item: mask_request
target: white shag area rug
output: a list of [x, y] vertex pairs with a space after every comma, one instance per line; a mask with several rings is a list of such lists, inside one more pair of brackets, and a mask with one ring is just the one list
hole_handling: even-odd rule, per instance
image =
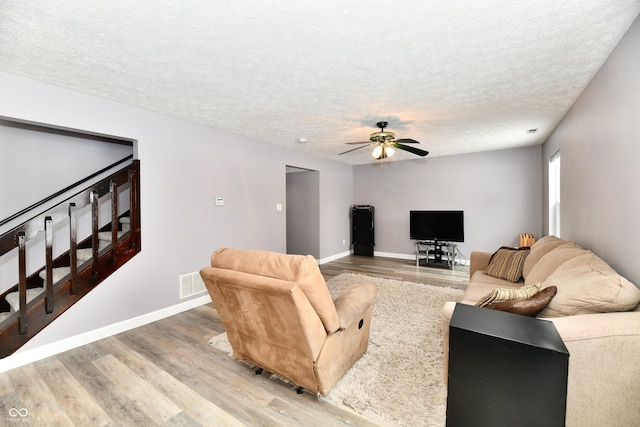
[[[368, 350], [323, 399], [337, 405], [344, 405], [371, 421], [387, 426], [444, 426], [446, 415], [446, 388], [443, 371], [444, 367], [443, 344], [441, 328], [441, 310], [445, 302], [460, 300], [464, 291], [457, 289], [379, 278], [358, 274], [346, 273], [326, 281], [332, 295], [336, 296], [347, 286], [354, 283], [373, 283], [379, 291], [374, 305]], [[230, 354], [231, 349], [225, 333], [211, 339], [212, 346]]]

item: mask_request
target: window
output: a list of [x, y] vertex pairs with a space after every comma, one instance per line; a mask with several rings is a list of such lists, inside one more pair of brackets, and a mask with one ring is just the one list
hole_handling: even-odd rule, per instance
[[560, 217], [561, 213], [560, 194], [560, 153], [559, 151], [550, 157], [549, 162], [549, 227], [548, 234], [560, 237]]

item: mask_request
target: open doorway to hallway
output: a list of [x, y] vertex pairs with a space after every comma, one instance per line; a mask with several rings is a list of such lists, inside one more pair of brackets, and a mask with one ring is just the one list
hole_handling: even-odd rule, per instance
[[319, 171], [287, 165], [286, 172], [286, 240], [287, 253], [292, 254], [311, 255], [320, 260], [320, 229], [319, 222], [320, 212], [319, 199], [320, 195], [319, 182]]

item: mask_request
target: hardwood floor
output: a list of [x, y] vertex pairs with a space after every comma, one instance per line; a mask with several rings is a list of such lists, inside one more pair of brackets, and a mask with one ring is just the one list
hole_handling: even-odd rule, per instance
[[[224, 331], [213, 305], [207, 304], [202, 306], [4, 373], [0, 373], [0, 425], [79, 426], [346, 426], [375, 426], [350, 410], [321, 401], [309, 393], [298, 395], [292, 386], [276, 380], [270, 380], [268, 374], [256, 376], [251, 369], [210, 346], [207, 340]], [[456, 271], [419, 267], [412, 261], [375, 257], [349, 256], [320, 266], [325, 279], [347, 272], [461, 288], [467, 284], [468, 267], [456, 266]]]

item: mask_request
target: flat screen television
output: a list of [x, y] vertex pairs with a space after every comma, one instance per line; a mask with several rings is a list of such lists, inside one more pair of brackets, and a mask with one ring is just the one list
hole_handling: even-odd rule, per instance
[[464, 242], [464, 211], [410, 211], [410, 239], [415, 240], [430, 240], [446, 242]]

